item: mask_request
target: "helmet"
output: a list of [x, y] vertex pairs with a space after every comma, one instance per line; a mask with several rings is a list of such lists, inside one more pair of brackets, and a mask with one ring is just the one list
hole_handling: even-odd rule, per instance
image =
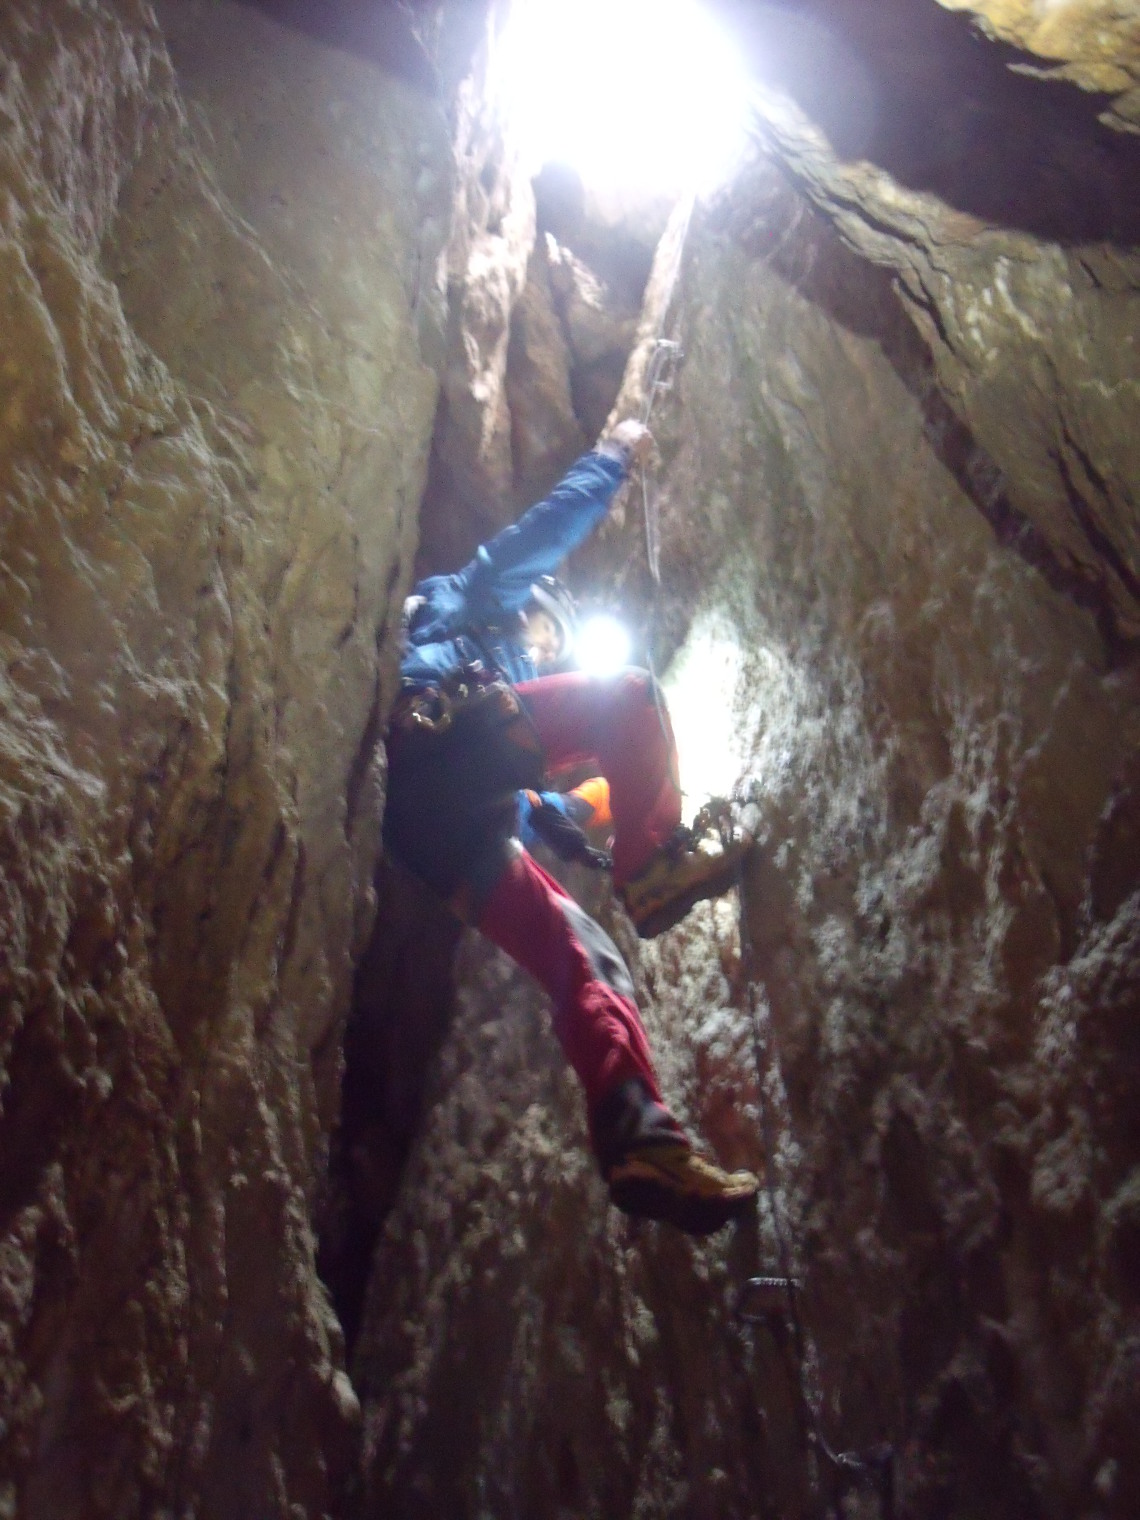
[[535, 606], [548, 614], [558, 627], [561, 637], [560, 659], [565, 658], [571, 653], [575, 638], [577, 618], [577, 603], [566, 585], [553, 576], [544, 575], [531, 585], [527, 605]]

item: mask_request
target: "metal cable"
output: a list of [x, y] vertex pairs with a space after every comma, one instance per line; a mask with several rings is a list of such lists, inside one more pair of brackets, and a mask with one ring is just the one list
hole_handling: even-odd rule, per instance
[[[831, 1448], [807, 1390], [804, 1368], [807, 1354], [807, 1340], [799, 1305], [801, 1282], [792, 1272], [792, 1246], [781, 1216], [773, 1170], [774, 1145], [771, 1120], [764, 1092], [764, 1051], [754, 991], [754, 950], [748, 933], [741, 871], [738, 875], [742, 955], [751, 1023], [764, 1161], [764, 1181], [776, 1237], [779, 1275], [752, 1277], [737, 1298], [737, 1315], [746, 1321], [771, 1326], [770, 1314], [751, 1315], [743, 1307], [749, 1294], [781, 1292], [786, 1296], [786, 1323], [791, 1330], [795, 1364], [791, 1372], [796, 1394], [797, 1418], [806, 1444], [818, 1452], [830, 1468], [834, 1479], [833, 1515], [842, 1520], [842, 1494], [855, 1480], [876, 1480], [882, 1520], [896, 1520], [894, 1449], [885, 1444], [863, 1455]], [[679, 343], [663, 336], [684, 254], [696, 198], [690, 197], [679, 241], [675, 265], [647, 369], [641, 420], [647, 428], [659, 390], [671, 388], [667, 370], [684, 356]], [[650, 490], [646, 464], [640, 466], [647, 562], [654, 585], [660, 591], [660, 538], [656, 496]], [[663, 733], [668, 736], [668, 722], [656, 676], [649, 633], [645, 653], [656, 708]], [[672, 777], [680, 793], [679, 776]]]
[[[797, 1418], [805, 1441], [827, 1462], [835, 1479], [832, 1514], [843, 1520], [842, 1495], [853, 1481], [876, 1480], [882, 1520], [896, 1520], [894, 1448], [885, 1444], [863, 1455], [848, 1451], [836, 1452], [827, 1440], [807, 1390], [804, 1368], [807, 1352], [807, 1340], [799, 1305], [801, 1282], [792, 1272], [792, 1247], [781, 1216], [773, 1170], [774, 1147], [771, 1120], [764, 1092], [764, 1052], [755, 995], [754, 950], [748, 933], [741, 871], [738, 875], [742, 955], [748, 997], [764, 1160], [764, 1180], [776, 1238], [779, 1275], [751, 1277], [737, 1298], [737, 1316], [748, 1322], [771, 1325], [770, 1314], [749, 1314], [743, 1307], [748, 1295], [776, 1290], [786, 1295], [786, 1323], [791, 1329], [795, 1362], [792, 1379], [796, 1392]], [[665, 338], [664, 331], [681, 268], [696, 198], [690, 195], [678, 244], [676, 260], [646, 373], [641, 420], [647, 428], [659, 390], [672, 388], [667, 369], [684, 357], [679, 342]], [[659, 521], [656, 496], [650, 491], [647, 466], [642, 462], [640, 468], [647, 562], [655, 588], [661, 589]], [[655, 705], [663, 733], [668, 739], [669, 725], [655, 671], [651, 633], [647, 634], [645, 654]], [[672, 779], [681, 793], [675, 765]], [[657, 598], [651, 604], [651, 624]]]
[[[648, 427], [658, 392], [671, 387], [672, 381], [666, 378], [669, 365], [678, 363], [683, 356], [679, 342], [665, 338], [664, 332], [684, 258], [684, 253], [695, 205], [695, 195], [689, 194], [678, 242], [674, 267], [662, 306], [658, 327], [648, 365], [643, 396], [641, 423]], [[652, 580], [657, 591], [661, 589], [659, 520], [656, 494], [650, 491], [648, 468], [643, 460], [639, 466], [647, 560]], [[656, 673], [652, 650], [653, 638], [652, 625], [657, 603], [655, 597], [650, 606], [650, 623], [646, 633], [645, 656], [655, 708], [670, 758], [671, 772], [670, 778], [680, 797], [681, 788], [675, 751], [670, 739], [670, 729]]]
[[801, 1281], [793, 1274], [791, 1242], [782, 1217], [774, 1173], [774, 1137], [764, 1081], [765, 1053], [755, 993], [755, 953], [748, 927], [742, 867], [737, 882], [740, 898], [741, 958], [750, 1018], [760, 1120], [764, 1182], [776, 1240], [779, 1275], [750, 1278], [737, 1298], [737, 1316], [750, 1323], [761, 1323], [772, 1329], [770, 1313], [749, 1313], [745, 1307], [750, 1294], [782, 1292], [786, 1300], [785, 1322], [791, 1330], [795, 1355], [794, 1382], [799, 1423], [805, 1440], [829, 1465], [833, 1481], [832, 1514], [843, 1520], [842, 1495], [855, 1481], [875, 1482], [882, 1520], [896, 1520], [895, 1489], [895, 1456], [893, 1447], [886, 1442], [863, 1453], [834, 1450], [824, 1434], [818, 1414], [808, 1394], [804, 1369], [807, 1353], [807, 1339], [800, 1307]]

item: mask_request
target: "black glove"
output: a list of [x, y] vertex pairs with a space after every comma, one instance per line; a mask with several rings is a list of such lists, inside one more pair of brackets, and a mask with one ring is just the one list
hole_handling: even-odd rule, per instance
[[592, 846], [583, 830], [554, 805], [541, 800], [531, 811], [529, 823], [536, 834], [560, 859], [569, 862], [578, 862], [597, 870], [612, 870], [612, 858], [608, 852]]

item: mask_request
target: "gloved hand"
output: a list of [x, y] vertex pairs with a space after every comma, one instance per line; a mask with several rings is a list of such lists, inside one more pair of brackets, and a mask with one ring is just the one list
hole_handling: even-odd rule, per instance
[[586, 833], [559, 808], [535, 793], [527, 793], [530, 804], [529, 825], [539, 839], [561, 859], [569, 862], [576, 861], [598, 870], [612, 870], [612, 858], [608, 852], [591, 846]]
[[616, 424], [608, 435], [605, 442], [615, 446], [624, 452], [631, 468], [636, 463], [643, 462], [652, 448], [654, 440], [647, 426], [635, 419], [626, 419]]

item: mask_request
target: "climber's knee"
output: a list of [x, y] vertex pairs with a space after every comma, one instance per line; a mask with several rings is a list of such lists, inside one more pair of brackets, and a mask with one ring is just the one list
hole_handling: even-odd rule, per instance
[[620, 996], [634, 1000], [635, 988], [627, 967], [615, 943], [594, 919], [573, 899], [567, 896], [556, 898], [557, 906], [563, 915], [572, 934], [586, 956], [594, 980], [604, 983]]
[[640, 667], [630, 666], [625, 668], [617, 675], [615, 683], [615, 697], [633, 707], [641, 707], [647, 704], [656, 705], [664, 701], [664, 694], [660, 685], [648, 670]]
[[449, 908], [466, 924], [477, 928], [488, 902], [509, 868], [525, 852], [521, 843], [516, 837], [499, 837], [489, 842], [487, 847], [469, 867], [464, 878], [447, 899]]

